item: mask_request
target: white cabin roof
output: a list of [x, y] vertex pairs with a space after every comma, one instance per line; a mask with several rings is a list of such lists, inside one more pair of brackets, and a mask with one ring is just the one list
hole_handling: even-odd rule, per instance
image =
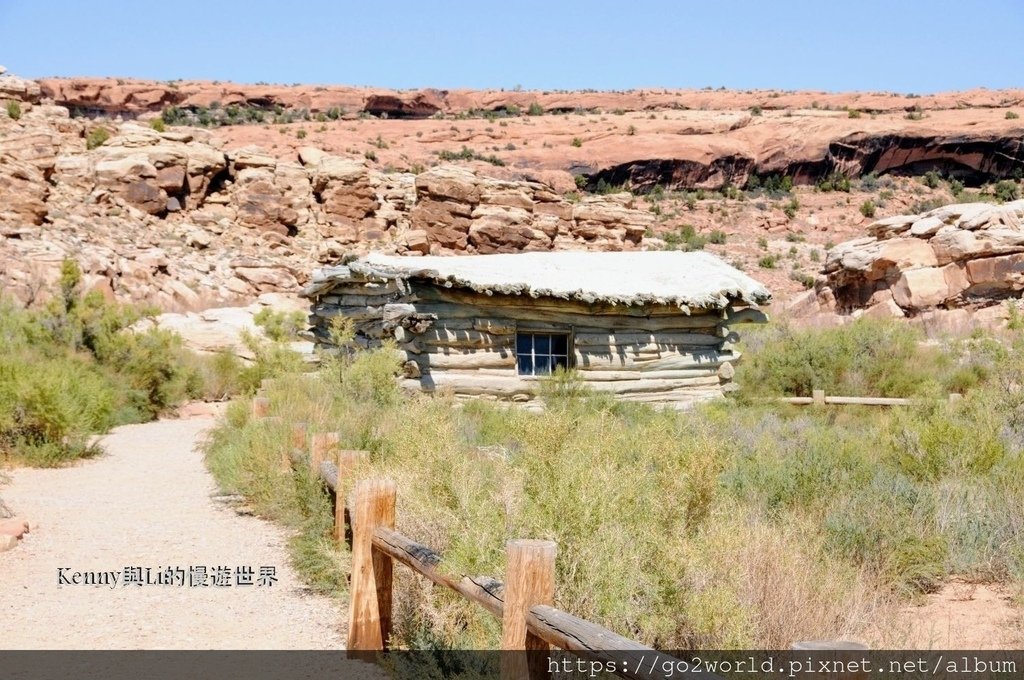
[[771, 294], [765, 286], [710, 253], [666, 251], [606, 252], [555, 251], [489, 255], [404, 257], [373, 254], [333, 267], [326, 267], [314, 272], [311, 284], [302, 293], [307, 297], [318, 297], [337, 285], [366, 281], [426, 281], [446, 287], [467, 289], [487, 294], [525, 295], [534, 298], [555, 298], [585, 302], [631, 305], [656, 304], [675, 305], [686, 311], [692, 308], [724, 308], [730, 304], [757, 306], [771, 301]]

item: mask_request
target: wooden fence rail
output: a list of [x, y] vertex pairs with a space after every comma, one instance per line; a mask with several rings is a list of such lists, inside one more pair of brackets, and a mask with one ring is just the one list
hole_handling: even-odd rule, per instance
[[[812, 397], [779, 397], [771, 399], [772, 401], [797, 405], [823, 405], [827, 404], [848, 405], [895, 406], [910, 405], [924, 401], [923, 399], [907, 398], [839, 396], [828, 395], [822, 390], [812, 390]], [[950, 393], [946, 399], [951, 403], [960, 400], [963, 395], [958, 393]]]
[[[549, 677], [548, 651], [555, 647], [615, 669], [615, 674], [625, 678], [649, 678], [650, 668], [622, 661], [657, 658], [660, 663], [683, 664], [679, 660], [554, 607], [556, 545], [553, 541], [517, 540], [507, 541], [505, 582], [486, 576], [453, 575], [442, 567], [444, 556], [395, 530], [397, 490], [394, 481], [386, 479], [357, 479], [361, 464], [367, 460], [367, 451], [340, 450], [338, 433], [310, 433], [306, 423], [291, 424], [289, 446], [282, 459], [290, 470], [306, 464], [334, 498], [334, 539], [349, 543], [352, 557], [350, 595], [348, 649], [355, 651], [383, 651], [388, 647], [392, 624], [393, 566], [395, 562], [477, 604], [502, 622], [501, 650], [528, 652], [501, 656], [502, 680], [520, 680]], [[254, 401], [252, 412], [257, 420], [281, 420], [269, 417], [269, 404]], [[693, 680], [722, 680], [713, 674], [691, 672], [684, 675]], [[339, 496], [347, 481], [355, 481], [348, 499]]]

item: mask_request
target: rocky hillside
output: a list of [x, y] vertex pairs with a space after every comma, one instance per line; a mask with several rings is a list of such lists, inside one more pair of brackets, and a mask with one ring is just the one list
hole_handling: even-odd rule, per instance
[[0, 120], [0, 268], [7, 291], [29, 301], [56, 278], [61, 260], [69, 256], [81, 261], [90, 287], [111, 296], [155, 303], [165, 309], [188, 309], [250, 299], [263, 292], [297, 290], [315, 264], [333, 261], [346, 252], [375, 249], [408, 254], [477, 252], [486, 253], [563, 248], [615, 250], [639, 247], [655, 219], [649, 212], [636, 210], [631, 194], [591, 196], [571, 201], [541, 182], [491, 178], [467, 169], [442, 164], [415, 174], [372, 169], [364, 157], [338, 157], [313, 147], [301, 147], [290, 158], [279, 158], [256, 146], [231, 149], [203, 128], [72, 118], [67, 107], [42, 102], [37, 84], [9, 77], [0, 80], [9, 101], [16, 102]]
[[403, 254], [513, 251], [564, 248], [708, 248], [767, 283], [781, 301], [813, 284], [833, 244], [864, 235], [868, 223], [885, 216], [914, 213], [961, 199], [1000, 201], [1019, 194], [1023, 171], [1024, 90], [978, 91], [921, 96], [897, 94], [640, 90], [626, 92], [396, 91], [362, 88], [88, 79], [26, 80], [4, 75], [0, 80], [0, 102], [15, 102], [0, 112], [0, 271], [7, 289], [29, 300], [53, 279], [63, 257], [78, 257], [95, 288], [109, 295], [154, 302], [171, 310], [250, 300], [262, 292], [296, 290], [313, 267], [351, 250], [380, 249]]

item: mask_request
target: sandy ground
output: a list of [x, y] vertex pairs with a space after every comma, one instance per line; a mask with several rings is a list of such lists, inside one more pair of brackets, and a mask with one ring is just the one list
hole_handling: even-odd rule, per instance
[[975, 650], [998, 649], [1020, 649], [1024, 644], [1024, 615], [1014, 604], [1014, 591], [1008, 586], [969, 583], [952, 579], [935, 593], [928, 595], [920, 605], [903, 608], [899, 617], [911, 632], [905, 646], [918, 649], [954, 649]]
[[[0, 635], [0, 649], [345, 649], [341, 628], [345, 609], [336, 601], [308, 592], [289, 565], [284, 530], [263, 520], [240, 515], [214, 499], [216, 486], [195, 446], [213, 419], [199, 418], [121, 427], [101, 440], [107, 454], [65, 469], [17, 469], [10, 472], [11, 483], [2, 490], [7, 505], [32, 523], [32, 530], [17, 548], [0, 554], [0, 621], [6, 622]], [[161, 567], [180, 567], [186, 570], [186, 586], [122, 585], [124, 567], [151, 567], [154, 577]], [[232, 576], [230, 587], [189, 587], [187, 573], [193, 566], [230, 567]], [[66, 572], [117, 572], [117, 587], [60, 584], [60, 567], [71, 568]], [[275, 566], [277, 582], [268, 587], [234, 585], [235, 567]]]

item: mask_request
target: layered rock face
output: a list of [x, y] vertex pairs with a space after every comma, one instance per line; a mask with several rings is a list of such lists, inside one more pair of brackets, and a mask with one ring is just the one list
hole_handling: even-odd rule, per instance
[[0, 93], [21, 105], [17, 117], [0, 110], [0, 277], [5, 292], [27, 301], [36, 300], [57, 277], [62, 259], [74, 258], [84, 267], [86, 286], [110, 297], [153, 303], [165, 309], [194, 309], [251, 299], [262, 293], [297, 290], [315, 265], [332, 261], [346, 252], [375, 249], [396, 253], [487, 253], [562, 248], [624, 249], [637, 247], [654, 218], [632, 208], [629, 195], [588, 198], [574, 205], [540, 182], [499, 180], [454, 167], [439, 166], [419, 175], [371, 171], [363, 158], [338, 157], [312, 147], [300, 148], [292, 159], [282, 159], [254, 146], [225, 151], [206, 130], [177, 126], [161, 133], [144, 124], [89, 121], [71, 117], [65, 107], [40, 104], [38, 84], [0, 76]]
[[839, 244], [831, 251], [824, 267], [825, 285], [819, 292], [818, 299], [833, 299], [838, 310], [846, 312], [865, 309], [868, 314], [887, 316], [912, 316], [938, 308], [990, 306], [1007, 297], [1019, 297], [1024, 289], [1024, 199], [1001, 205], [974, 203], [948, 205], [917, 215], [896, 216], [876, 221], [867, 228], [870, 236]]
[[441, 166], [420, 174], [415, 180], [416, 204], [409, 216], [414, 232], [408, 236], [407, 247], [422, 252], [466, 251], [483, 254], [587, 247], [609, 250], [633, 248], [641, 242], [645, 233], [655, 222], [652, 214], [635, 210], [631, 194], [585, 197], [578, 203], [569, 202], [546, 186], [535, 182], [512, 182], [483, 177], [463, 168]]

